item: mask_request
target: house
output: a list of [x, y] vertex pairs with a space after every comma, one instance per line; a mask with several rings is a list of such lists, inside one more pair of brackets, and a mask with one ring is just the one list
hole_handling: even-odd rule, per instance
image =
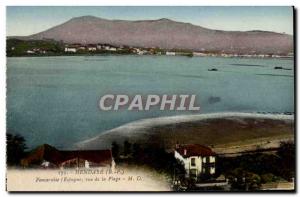
[[61, 168], [71, 168], [75, 167], [82, 168], [105, 167], [109, 167], [113, 168], [115, 167], [115, 163], [113, 159], [111, 150], [83, 150], [79, 151], [62, 151], [65, 156], [63, 160], [61, 160], [60, 167]]
[[105, 44], [101, 46], [101, 49], [108, 51], [117, 51], [117, 48], [113, 46], [106, 44]]
[[27, 157], [21, 160], [21, 164], [23, 167], [52, 168], [85, 168], [102, 167], [106, 167], [115, 168], [115, 163], [112, 154], [111, 150], [86, 150], [64, 151], [59, 150], [49, 145], [45, 144], [38, 147], [28, 154]]
[[105, 50], [112, 51], [117, 51], [117, 48], [116, 47], [112, 47], [108, 46], [110, 47], [105, 47]]
[[175, 52], [171, 52], [167, 51], [166, 54], [167, 55], [171, 56], [175, 56], [177, 54]]
[[175, 158], [182, 162], [186, 171], [186, 177], [195, 178], [199, 177], [201, 175], [213, 175], [215, 174], [215, 170], [216, 154], [208, 147], [197, 144], [178, 145], [177, 143], [174, 153]]
[[200, 52], [193, 52], [193, 56], [197, 56], [202, 57], [207, 56], [207, 54]]
[[106, 45], [104, 46], [103, 47], [104, 50], [109, 50], [110, 48], [111, 47]]
[[133, 48], [131, 49], [132, 53], [139, 54], [140, 53], [140, 49], [138, 48]]
[[65, 47], [65, 50], [63, 51], [68, 52], [76, 53], [77, 52], [77, 48], [75, 47]]
[[100, 50], [104, 48], [105, 47], [100, 44], [96, 44], [98, 45], [96, 46], [98, 50]]
[[97, 46], [95, 45], [88, 45], [87, 47], [88, 51], [96, 51], [97, 50]]
[[79, 45], [78, 50], [82, 50], [82, 51], [86, 50], [86, 47], [84, 46], [80, 46]]
[[26, 53], [29, 54], [35, 54], [35, 51], [31, 50], [27, 50]]
[[144, 51], [140, 51], [136, 54], [141, 55], [145, 54], [144, 53]]

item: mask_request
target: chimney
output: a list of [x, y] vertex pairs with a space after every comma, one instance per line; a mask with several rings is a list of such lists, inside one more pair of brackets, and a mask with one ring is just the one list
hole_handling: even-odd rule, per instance
[[184, 156], [188, 155], [187, 154], [187, 149], [184, 149]]

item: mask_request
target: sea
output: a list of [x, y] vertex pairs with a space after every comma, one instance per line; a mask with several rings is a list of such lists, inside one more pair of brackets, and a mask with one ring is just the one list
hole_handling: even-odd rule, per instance
[[[7, 112], [6, 116], [7, 122], [7, 133], [22, 135], [26, 139], [26, 143], [29, 149], [42, 144], [49, 144], [61, 149], [66, 149], [76, 143], [93, 137], [105, 131], [133, 121], [149, 118], [180, 115], [217, 113], [221, 112], [280, 113], [294, 113], [294, 59], [255, 58], [190, 57], [178, 56], [162, 56], [108, 55], [106, 56], [67, 56], [45, 57], [7, 57]], [[162, 95], [177, 95], [181, 94], [196, 95], [196, 102], [200, 107], [200, 111], [187, 111], [161, 110], [154, 108], [148, 111], [130, 111], [125, 108], [117, 111], [102, 111], [99, 107], [99, 99], [105, 94], [147, 95], [151, 94]]]

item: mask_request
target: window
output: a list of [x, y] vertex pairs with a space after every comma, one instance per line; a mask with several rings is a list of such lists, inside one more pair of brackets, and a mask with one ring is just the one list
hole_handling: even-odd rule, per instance
[[197, 177], [197, 170], [195, 169], [191, 169], [190, 172], [190, 177], [196, 179]]
[[215, 168], [213, 167], [210, 168], [210, 173], [213, 174], [215, 174]]
[[191, 158], [191, 166], [195, 166], [196, 165], [195, 162], [195, 158]]

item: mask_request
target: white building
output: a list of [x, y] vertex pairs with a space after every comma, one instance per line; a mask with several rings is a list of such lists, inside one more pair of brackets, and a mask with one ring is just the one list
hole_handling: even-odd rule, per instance
[[82, 46], [78, 47], [78, 50], [86, 50], [86, 47], [85, 46]]
[[216, 156], [214, 152], [208, 147], [196, 144], [191, 144], [187, 145], [176, 145], [176, 150], [175, 148], [174, 154], [175, 158], [181, 161], [184, 165], [184, 167], [186, 171], [186, 177], [196, 178], [201, 175], [211, 175], [215, 174], [215, 168]]
[[26, 53], [29, 54], [34, 54], [36, 52], [32, 50], [27, 50]]
[[207, 56], [207, 54], [199, 52], [193, 52], [193, 56], [197, 56], [202, 57]]
[[177, 54], [174, 52], [168, 52], [167, 50], [166, 55], [175, 56]]
[[117, 48], [115, 47], [111, 47], [108, 49], [106, 50], [113, 51], [117, 51]]
[[88, 51], [96, 51], [97, 49], [97, 47], [91, 46], [89, 46], [88, 49]]
[[103, 46], [104, 50], [111, 51], [117, 51], [117, 48], [116, 47], [108, 46], [104, 46], [104, 48]]
[[65, 47], [65, 52], [71, 52], [76, 53], [77, 51], [78, 50], [74, 47]]
[[103, 45], [98, 44], [97, 47], [98, 50], [100, 50], [104, 48], [104, 47], [101, 46]]

